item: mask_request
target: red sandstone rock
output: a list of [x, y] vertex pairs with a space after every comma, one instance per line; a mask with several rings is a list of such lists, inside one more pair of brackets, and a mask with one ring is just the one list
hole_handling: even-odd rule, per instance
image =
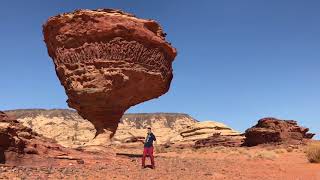
[[41, 165], [42, 162], [46, 166], [50, 161], [50, 157], [54, 158], [56, 156], [60, 154], [68, 154], [69, 150], [53, 142], [53, 140], [42, 137], [39, 136], [35, 133], [29, 128], [24, 126], [12, 117], [7, 116], [4, 112], [0, 111], [0, 163], [4, 163], [14, 165], [18, 165], [29, 164], [35, 161]]
[[99, 9], [97, 10], [80, 10], [51, 17], [43, 26], [44, 40], [47, 46], [49, 55], [53, 60], [58, 78], [65, 89], [68, 99], [67, 101], [69, 106], [77, 110], [82, 117], [92, 122], [97, 130], [97, 135], [104, 138], [108, 141], [113, 135], [123, 114], [129, 107], [160, 96], [168, 91], [172, 77], [172, 62], [176, 55], [176, 50], [169, 43], [165, 41], [165, 34], [157, 22], [153, 20], [146, 20], [137, 18], [133, 15], [118, 10], [106, 9]]
[[217, 134], [214, 134], [210, 137], [196, 141], [194, 146], [195, 148], [208, 147], [220, 146], [229, 147], [238, 147], [242, 145], [244, 137], [241, 135], [220, 135], [220, 133], [215, 133]]
[[259, 144], [270, 143], [294, 143], [292, 144], [300, 143], [305, 139], [310, 139], [316, 134], [308, 133], [307, 133], [310, 129], [298, 126], [296, 121], [292, 120], [281, 120], [274, 118], [263, 118], [258, 121], [257, 125], [254, 126], [246, 130], [245, 134], [246, 138], [244, 144], [244, 145], [249, 146], [254, 146]]

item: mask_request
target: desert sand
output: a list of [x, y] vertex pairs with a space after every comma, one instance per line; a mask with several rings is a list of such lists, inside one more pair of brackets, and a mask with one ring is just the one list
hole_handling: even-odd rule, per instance
[[[82, 153], [80, 156], [83, 160], [85, 164], [80, 164], [75, 160], [66, 160], [60, 159], [58, 164], [54, 164], [50, 166], [38, 166], [35, 162], [22, 166], [10, 166], [0, 165], [1, 179], [244, 179], [262, 179], [271, 180], [275, 179], [302, 180], [315, 180], [320, 179], [320, 164], [315, 164], [309, 163], [304, 152], [305, 146], [284, 147], [278, 146], [255, 147], [247, 148], [241, 147], [231, 148], [219, 147], [198, 149], [188, 148], [183, 149], [173, 148], [166, 149], [155, 153], [156, 169], [145, 168], [141, 170], [141, 147], [126, 147], [123, 146], [111, 148], [109, 153], [93, 154]], [[113, 152], [131, 154], [131, 157], [123, 155], [117, 155]]]
[[[21, 125], [26, 122], [21, 119], [35, 120], [42, 116], [42, 121], [36, 126], [29, 126], [38, 129], [43, 129], [57, 119], [56, 132], [59, 127], [63, 133], [66, 127], [62, 126], [60, 121], [71, 124], [76, 120], [79, 124], [84, 119], [71, 119], [71, 115], [74, 115], [74, 111], [62, 110], [21, 110], [7, 112], [21, 118], [19, 122], [2, 112], [0, 122], [1, 147], [5, 147], [4, 153], [5, 161], [0, 167], [0, 179], [278, 179], [294, 179], [316, 180], [320, 178], [320, 164], [309, 162], [305, 152], [311, 143], [320, 143], [319, 141], [306, 139], [297, 143], [283, 141], [275, 143], [265, 143], [250, 147], [237, 144], [234, 148], [222, 140], [227, 140], [215, 135], [208, 138], [196, 135], [200, 140], [196, 141], [182, 139], [166, 143], [159, 142], [155, 144], [155, 154], [156, 168], [152, 169], [148, 166], [142, 170], [141, 163], [143, 144], [138, 141], [125, 141], [105, 146], [102, 144], [98, 146], [70, 146], [62, 137], [55, 137], [48, 133], [38, 134], [45, 131], [33, 132], [31, 128]], [[123, 128], [134, 132], [138, 129], [143, 131], [144, 126], [160, 127], [170, 120], [172, 126], [167, 126], [173, 133], [181, 126], [181, 118], [189, 117], [191, 122], [197, 124], [198, 122], [189, 116], [178, 114], [158, 114], [136, 115], [132, 114], [124, 118]], [[71, 133], [78, 130], [78, 126], [68, 126], [67, 130]], [[160, 118], [155, 125], [147, 119]], [[203, 142], [202, 146], [196, 146], [197, 142]], [[294, 135], [298, 127], [294, 126]], [[26, 145], [20, 146], [21, 142]], [[150, 164], [149, 159], [146, 164]]]

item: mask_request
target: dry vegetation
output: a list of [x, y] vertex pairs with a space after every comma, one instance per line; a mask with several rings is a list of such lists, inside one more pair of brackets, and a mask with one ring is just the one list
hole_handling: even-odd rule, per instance
[[256, 153], [254, 157], [254, 158], [258, 158], [263, 159], [273, 160], [279, 156], [275, 153], [277, 152], [271, 151], [261, 151], [257, 153]]
[[309, 161], [309, 162], [314, 163], [320, 163], [320, 143], [311, 143], [307, 148], [306, 150], [306, 154]]

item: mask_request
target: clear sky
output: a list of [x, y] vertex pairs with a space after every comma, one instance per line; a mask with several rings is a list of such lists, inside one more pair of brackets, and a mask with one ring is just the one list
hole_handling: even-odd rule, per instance
[[1, 9], [0, 14], [1, 19], [0, 30], [0, 109], [4, 110], [22, 108], [67, 108], [65, 91], [56, 77], [53, 64], [47, 53], [42, 34], [42, 24], [51, 16], [81, 8], [95, 9], [100, 8], [117, 8], [134, 14], [142, 18], [148, 18], [157, 20], [168, 35], [167, 39], [178, 49], [178, 55], [174, 62], [174, 77], [169, 92], [157, 99], [143, 103], [131, 108], [127, 112], [180, 112], [187, 113], [199, 120], [214, 120], [223, 122], [235, 129], [242, 131], [255, 124], [258, 119], [268, 116], [272, 116], [283, 119], [291, 119], [298, 120], [300, 124], [309, 127], [312, 131], [320, 134], [320, 20], [320, 1], [314, 0], [305, 1], [301, 0], [226, 0], [188, 1], [184, 0], [156, 1], [145, 0], [137, 1], [129, 0], [125, 1], [117, 0], [86, 1], [2, 0], [0, 4]]

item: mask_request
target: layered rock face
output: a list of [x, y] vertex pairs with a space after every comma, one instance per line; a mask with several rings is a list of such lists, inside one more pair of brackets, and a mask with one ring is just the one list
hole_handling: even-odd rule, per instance
[[27, 109], [23, 110], [6, 111], [6, 113], [14, 117], [25, 126], [31, 128], [35, 132], [49, 138], [56, 140], [60, 144], [66, 147], [70, 147], [75, 148], [83, 145], [90, 142], [95, 136], [96, 131], [93, 125], [89, 121], [85, 120], [74, 111], [72, 110], [65, 110], [55, 109], [51, 110], [37, 109]]
[[146, 135], [146, 128], [151, 127], [153, 131], [157, 138], [157, 143], [160, 144], [180, 144], [178, 143], [194, 144], [194, 142], [198, 140], [207, 138], [212, 136], [213, 134], [218, 133], [224, 135], [231, 135], [235, 136], [240, 135], [240, 133], [227, 126], [222, 123], [213, 121], [204, 121], [200, 122], [186, 114], [168, 113], [154, 113], [146, 114], [131, 114], [125, 115], [122, 119], [118, 129], [113, 140], [119, 143], [133, 142], [139, 140], [144, 139]]
[[[150, 126], [157, 137], [157, 144], [176, 143], [174, 144], [185, 143], [192, 144], [198, 140], [209, 138], [214, 134], [219, 133], [223, 136], [229, 136], [238, 137], [239, 133], [223, 124], [218, 122], [211, 121], [199, 122], [193, 118], [186, 114], [176, 113], [141, 113], [137, 114], [125, 114], [121, 119], [117, 130], [112, 140], [113, 143], [120, 144], [124, 144], [138, 141], [144, 139], [146, 135], [146, 128]], [[31, 109], [29, 110], [17, 110], [7, 111], [7, 113], [14, 116], [26, 126], [31, 128], [36, 132], [46, 137], [54, 139], [60, 144], [67, 147], [71, 147], [75, 148], [91, 142], [94, 137], [96, 131], [90, 122], [80, 117], [75, 111], [67, 110], [56, 110]], [[103, 141], [97, 142], [103, 144]]]
[[205, 139], [211, 137], [217, 133], [223, 136], [236, 136], [240, 135], [240, 133], [236, 131], [222, 123], [213, 121], [203, 121], [199, 123], [196, 123], [181, 130], [180, 135], [183, 137], [184, 141], [193, 140]]
[[232, 147], [240, 146], [243, 142], [244, 136], [238, 132], [229, 127], [222, 123], [218, 122], [209, 121], [205, 121], [200, 123], [199, 123], [192, 126], [186, 129], [183, 132], [179, 133], [183, 136], [184, 140], [194, 140], [195, 142], [194, 147], [196, 148], [207, 147], [219, 146]]
[[157, 137], [157, 144], [163, 144], [169, 142], [177, 142], [183, 139], [179, 132], [188, 127], [194, 125], [198, 121], [186, 114], [176, 113], [139, 113], [137, 114], [125, 114], [122, 118], [118, 128], [113, 139], [114, 143], [126, 143], [135, 142], [138, 140], [142, 140], [146, 137], [147, 127], [151, 127], [153, 132]]
[[298, 126], [296, 121], [292, 120], [281, 120], [274, 118], [263, 118], [258, 121], [257, 125], [254, 126], [246, 130], [245, 135], [245, 140], [244, 145], [249, 146], [254, 146], [259, 144], [272, 143], [292, 143], [297, 144], [295, 143], [300, 143], [305, 139], [310, 139], [316, 134], [308, 133], [307, 133], [310, 129]]
[[[4, 163], [6, 159], [5, 154], [5, 152], [10, 151], [18, 153], [23, 153], [23, 150], [25, 146], [25, 144], [22, 140], [17, 137], [16, 128], [17, 130], [16, 126], [14, 126], [17, 122], [17, 121], [7, 116], [4, 112], [0, 111], [0, 163]], [[32, 130], [29, 130], [25, 133], [28, 133]], [[27, 135], [31, 136], [30, 134]], [[20, 129], [20, 127], [17, 128]]]
[[218, 146], [231, 147], [238, 147], [242, 145], [244, 140], [244, 137], [241, 135], [221, 135], [220, 133], [216, 133], [209, 137], [208, 138], [202, 139], [196, 141], [194, 146], [195, 148], [210, 147]]
[[82, 117], [92, 122], [97, 131], [97, 135], [107, 140], [114, 135], [114, 133], [123, 114], [129, 107], [160, 96], [168, 91], [172, 77], [172, 62], [176, 55], [176, 51], [165, 39], [165, 34], [157, 22], [152, 20], [146, 20], [137, 18], [133, 15], [118, 10], [106, 9], [99, 9], [97, 10], [80, 10], [51, 17], [43, 26], [44, 39], [48, 49], [49, 56], [53, 59], [57, 75], [61, 83], [64, 87], [68, 98], [67, 102], [69, 106], [77, 110]]

